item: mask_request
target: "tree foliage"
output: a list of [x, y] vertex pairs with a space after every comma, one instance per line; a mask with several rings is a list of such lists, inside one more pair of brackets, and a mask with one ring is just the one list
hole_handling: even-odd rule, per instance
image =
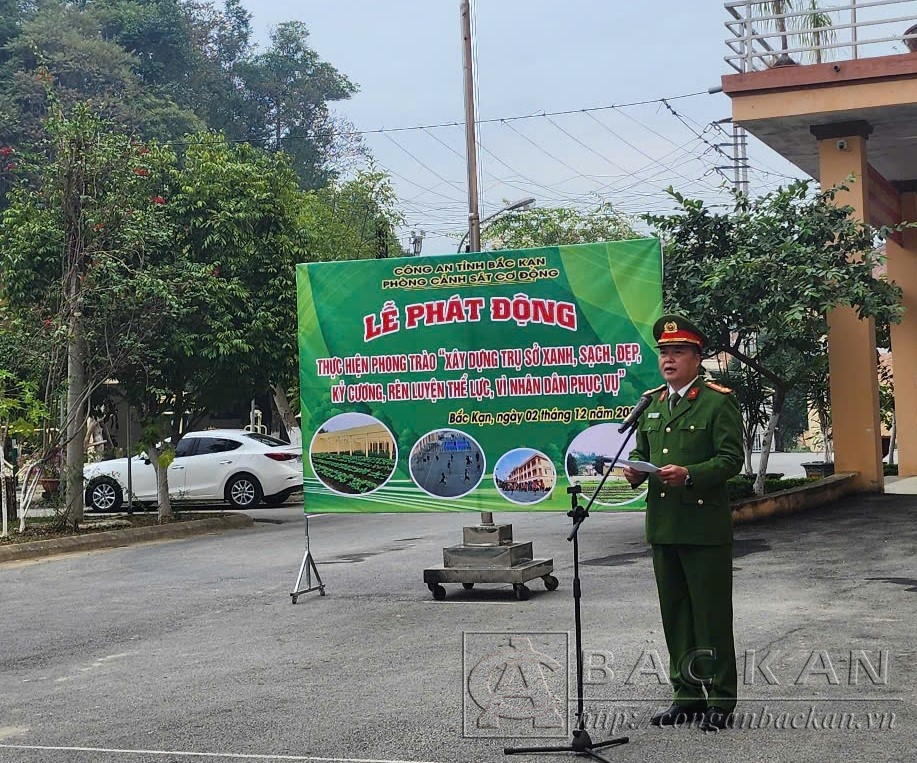
[[[115, 378], [144, 425], [144, 443], [158, 465], [161, 441], [177, 442], [181, 429], [207, 413], [224, 410], [276, 386], [294, 383], [297, 353], [295, 265], [306, 260], [378, 256], [380, 241], [388, 248], [397, 218], [387, 177], [375, 171], [318, 191], [303, 191], [285, 153], [272, 153], [207, 132], [188, 137], [182, 155], [157, 142], [140, 142], [121, 132], [84, 102], [67, 113], [57, 106], [45, 123], [49, 160], [36, 156], [6, 175], [16, 183], [2, 221], [0, 304], [8, 305], [9, 325], [41, 327], [45, 366], [56, 375], [51, 388], [60, 389], [63, 379], [62, 346], [73, 346], [77, 319], [89, 393], [105, 380]], [[168, 515], [167, 485], [160, 492], [160, 510]], [[79, 405], [84, 416], [89, 394]]]
[[583, 210], [570, 207], [539, 207], [501, 215], [483, 227], [481, 235], [483, 244], [492, 249], [517, 249], [631, 239], [640, 237], [634, 226], [634, 222], [608, 202], [600, 202], [594, 207]]
[[279, 23], [265, 51], [254, 48], [249, 15], [238, 0], [227, 0], [220, 8], [208, 0], [98, 0], [88, 3], [48, 0], [37, 4], [6, 0], [1, 5], [0, 38], [5, 44], [0, 54], [0, 145], [13, 145], [23, 152], [41, 148], [42, 123], [49, 106], [39, 71], [50, 73], [58, 100], [66, 108], [89, 99], [121, 131], [147, 139], [178, 141], [187, 133], [208, 128], [223, 132], [230, 140], [249, 141], [267, 150], [287, 152], [302, 187], [321, 187], [334, 175], [342, 146], [351, 152], [360, 148], [329, 114], [328, 103], [349, 97], [357, 88], [308, 45], [308, 29], [300, 22]]
[[[878, 323], [900, 321], [900, 289], [875, 273], [882, 260], [874, 242], [887, 233], [856, 220], [850, 207], [836, 203], [840, 187], [813, 192], [809, 181], [798, 181], [756, 199], [737, 194], [735, 210], [717, 212], [701, 202], [669, 190], [681, 209], [668, 216], [646, 216], [665, 243], [664, 307], [690, 315], [707, 334], [713, 351], [727, 353], [760, 374], [773, 389], [771, 411], [758, 481], [762, 486], [771, 439], [789, 389], [802, 385], [809, 391], [827, 388], [826, 365], [818, 366], [816, 360], [824, 357], [828, 313], [841, 305], [854, 309], [860, 318], [874, 318]], [[821, 366], [824, 374], [813, 374]]]

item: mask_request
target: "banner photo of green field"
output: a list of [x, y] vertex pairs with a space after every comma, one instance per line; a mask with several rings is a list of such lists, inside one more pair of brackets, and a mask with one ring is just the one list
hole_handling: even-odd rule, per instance
[[[657, 354], [651, 328], [661, 313], [661, 251], [657, 239], [636, 240], [521, 250], [302, 264], [297, 267], [298, 318], [305, 512], [567, 511], [571, 502], [565, 488], [576, 483], [590, 496], [623, 440], [617, 429], [643, 391], [658, 384]], [[645, 492], [632, 490], [616, 469], [608, 478], [593, 508], [610, 510], [643, 509]]]

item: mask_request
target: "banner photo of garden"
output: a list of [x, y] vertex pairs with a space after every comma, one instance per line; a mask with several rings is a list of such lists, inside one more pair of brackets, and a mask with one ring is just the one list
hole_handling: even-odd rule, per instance
[[[657, 354], [651, 326], [661, 313], [661, 250], [656, 238], [536, 249], [301, 264], [297, 266], [298, 318], [305, 512], [568, 511], [570, 500], [565, 488], [580, 483], [586, 496], [592, 493], [622, 442], [617, 428], [645, 390], [658, 384]], [[595, 509], [624, 510], [645, 508], [645, 492], [632, 490], [618, 469], [613, 469], [597, 499]]]

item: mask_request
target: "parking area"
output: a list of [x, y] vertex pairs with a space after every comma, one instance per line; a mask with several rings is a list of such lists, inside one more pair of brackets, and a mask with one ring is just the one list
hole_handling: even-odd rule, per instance
[[[477, 514], [327, 515], [310, 519], [311, 541], [328, 596], [304, 595], [294, 607], [289, 596], [302, 556], [305, 529], [300, 508], [293, 506], [251, 512], [259, 521], [251, 530], [0, 565], [0, 761], [59, 762], [238, 760], [388, 761], [499, 761], [505, 744], [563, 744], [569, 721], [565, 700], [574, 700], [569, 519], [561, 514], [498, 514], [497, 521], [513, 521], [516, 539], [533, 541], [537, 557], [553, 557], [560, 588], [552, 593], [535, 584], [529, 601], [516, 601], [509, 586], [450, 587], [446, 601], [434, 601], [422, 581], [423, 568], [441, 563], [442, 547], [459, 543], [462, 525], [476, 522]], [[606, 753], [619, 761], [739, 761], [910, 760], [916, 746], [914, 620], [917, 615], [917, 499], [902, 495], [853, 498], [807, 515], [739, 529], [735, 547], [736, 635], [745, 729], [707, 736], [692, 728], [660, 730], [646, 725], [651, 711], [668, 704], [668, 687], [659, 683], [666, 656], [640, 513], [595, 513], [581, 529], [584, 652], [587, 662], [587, 709], [594, 738], [626, 732], [631, 742]], [[512, 693], [507, 649], [530, 651], [539, 657], [514, 663], [535, 689]], [[537, 716], [518, 711], [541, 698], [564, 712]], [[514, 760], [554, 760], [553, 756], [518, 756]]]

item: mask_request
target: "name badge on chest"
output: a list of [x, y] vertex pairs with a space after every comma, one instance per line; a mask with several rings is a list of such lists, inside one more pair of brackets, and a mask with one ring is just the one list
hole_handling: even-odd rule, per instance
[[655, 419], [660, 418], [660, 412], [650, 412], [647, 414], [647, 418], [651, 419]]

